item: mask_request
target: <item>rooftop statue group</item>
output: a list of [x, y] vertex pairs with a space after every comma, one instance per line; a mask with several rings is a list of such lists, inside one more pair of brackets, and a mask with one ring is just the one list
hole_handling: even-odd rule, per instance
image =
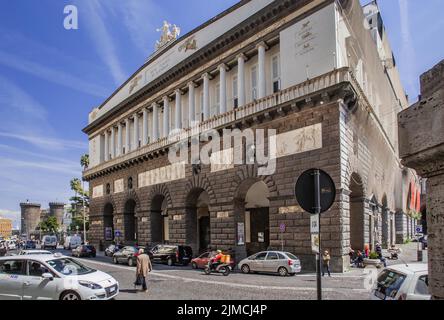
[[[160, 49], [170, 42], [175, 40], [179, 37], [180, 33], [180, 28], [174, 24], [174, 25], [169, 24], [166, 20], [165, 22], [164, 20], [162, 28], [158, 29], [157, 28], [157, 32], [161, 32], [161, 36], [159, 41], [157, 41], [155, 47], [156, 51]], [[172, 26], [172, 30], [170, 29]]]

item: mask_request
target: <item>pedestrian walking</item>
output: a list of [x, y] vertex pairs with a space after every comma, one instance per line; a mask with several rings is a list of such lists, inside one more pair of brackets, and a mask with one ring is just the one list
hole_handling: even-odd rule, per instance
[[326, 275], [325, 274], [325, 270], [327, 270], [328, 276], [331, 277], [329, 265], [330, 264], [330, 260], [331, 258], [328, 250], [325, 250], [323, 254], [322, 255], [323, 268], [322, 269], [322, 276]]
[[146, 279], [147, 275], [148, 277], [148, 273], [152, 271], [152, 265], [149, 257], [145, 252], [144, 254], [144, 249], [139, 249], [139, 254], [137, 257], [136, 278], [135, 286], [141, 285], [144, 292], [148, 292], [147, 288]]

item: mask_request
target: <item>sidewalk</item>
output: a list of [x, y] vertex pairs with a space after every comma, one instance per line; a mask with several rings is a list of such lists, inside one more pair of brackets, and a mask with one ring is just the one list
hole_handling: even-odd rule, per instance
[[[387, 266], [405, 263], [418, 263], [417, 254], [418, 246], [418, 242], [412, 242], [407, 244], [397, 245], [402, 251], [399, 255], [399, 259], [397, 260], [393, 260], [387, 259]], [[423, 254], [423, 258], [422, 262], [427, 263], [428, 259], [428, 250], [426, 249], [427, 250], [422, 250]], [[383, 255], [386, 257], [390, 257], [390, 255], [387, 250], [383, 250]], [[419, 245], [421, 249], [421, 244], [419, 244]]]

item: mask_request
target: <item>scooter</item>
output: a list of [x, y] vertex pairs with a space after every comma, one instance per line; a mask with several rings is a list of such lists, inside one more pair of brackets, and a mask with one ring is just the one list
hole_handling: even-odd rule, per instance
[[216, 268], [212, 267], [210, 262], [209, 264], [205, 267], [204, 272], [206, 275], [210, 275], [212, 273], [221, 273], [225, 276], [227, 276], [232, 272], [230, 264], [222, 263], [216, 266]]

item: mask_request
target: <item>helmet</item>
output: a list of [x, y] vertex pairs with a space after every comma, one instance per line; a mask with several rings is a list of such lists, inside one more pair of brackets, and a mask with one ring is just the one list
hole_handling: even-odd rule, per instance
[[217, 253], [222, 253], [222, 251], [221, 250], [217, 250]]

